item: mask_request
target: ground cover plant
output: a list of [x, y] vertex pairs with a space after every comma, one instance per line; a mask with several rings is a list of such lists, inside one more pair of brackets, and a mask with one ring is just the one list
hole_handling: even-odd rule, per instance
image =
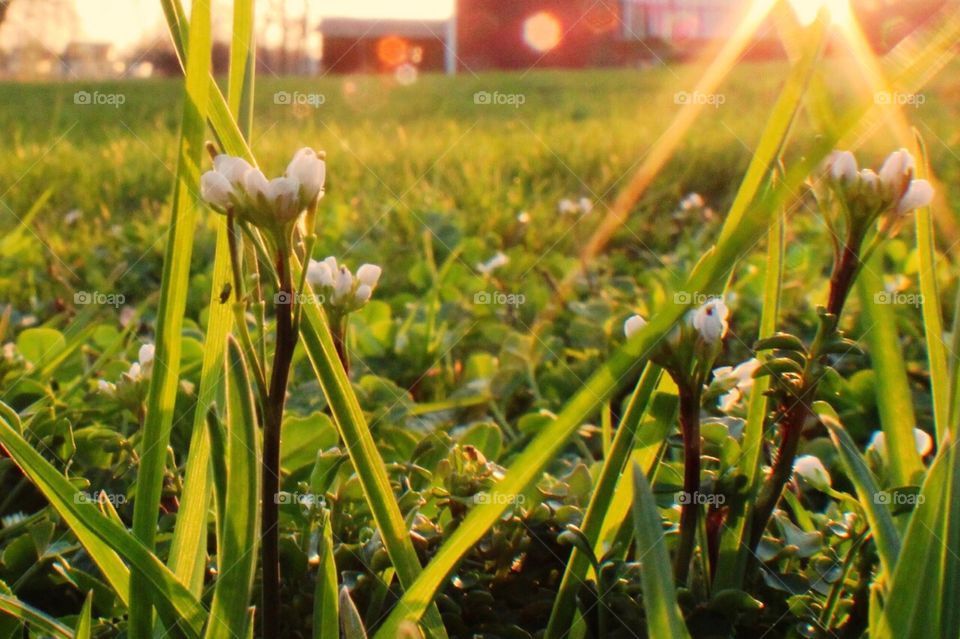
[[[0, 630], [5, 636], [370, 637], [960, 637], [960, 619], [952, 606], [960, 578], [954, 437], [960, 387], [952, 204], [958, 169], [954, 51], [960, 16], [948, 7], [881, 60], [864, 51], [853, 25], [825, 14], [804, 25], [787, 5], [758, 2], [741, 24], [747, 34], [768, 15], [790, 56], [784, 63], [736, 63], [746, 42], [735, 33], [708, 62], [652, 70], [421, 78], [411, 87], [372, 77], [307, 81], [253, 76], [252, 1], [236, 0], [229, 77], [210, 78], [211, 6], [162, 0], [185, 79], [98, 85], [5, 85], [0, 119], [9, 133], [2, 192], [0, 419], [4, 496], [0, 503]], [[125, 96], [122, 108], [76, 103], [80, 91]], [[277, 94], [323, 95], [322, 107], [295, 108]], [[524, 97], [522, 104], [484, 104], [483, 91]]]

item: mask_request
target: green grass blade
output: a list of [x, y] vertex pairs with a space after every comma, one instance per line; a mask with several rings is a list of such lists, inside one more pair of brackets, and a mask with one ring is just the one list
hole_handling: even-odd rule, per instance
[[[625, 414], [618, 428], [599, 476], [580, 529], [592, 547], [596, 546], [601, 533], [605, 515], [608, 511], [618, 483], [622, 476], [634, 444], [638, 428], [649, 401], [659, 381], [661, 370], [653, 364], [647, 366], [631, 398]], [[569, 631], [576, 608], [576, 594], [590, 567], [589, 558], [575, 546], [569, 558], [553, 607], [545, 635], [547, 639], [559, 638]]]
[[207, 614], [201, 605], [164, 565], [157, 557], [123, 527], [100, 513], [96, 505], [77, 498], [76, 488], [34, 449], [29, 444], [4, 417], [0, 417], [0, 445], [69, 526], [123, 601], [128, 599], [126, 585], [131, 582], [130, 572], [117, 555], [123, 556], [142, 577], [135, 584], [138, 589], [147, 591], [147, 596], [154, 600], [165, 622], [171, 627], [177, 626], [187, 637], [199, 637]]
[[670, 558], [664, 540], [664, 532], [661, 520], [656, 508], [655, 498], [643, 470], [634, 465], [633, 470], [634, 493], [633, 512], [634, 529], [637, 542], [637, 558], [642, 565], [641, 578], [648, 631], [651, 637], [678, 639], [690, 636], [685, 624], [677, 601]]
[[827, 427], [847, 474], [854, 486], [872, 532], [883, 569], [887, 575], [892, 574], [900, 553], [900, 535], [887, 506], [877, 502], [880, 491], [856, 444], [840, 423], [835, 412], [826, 404], [818, 402], [815, 406], [822, 422]]
[[228, 106], [231, 113], [240, 126], [245, 138], [249, 140], [252, 128], [253, 106], [256, 59], [254, 21], [254, 0], [234, 0], [233, 28], [231, 44], [228, 89]]
[[[714, 586], [715, 591], [740, 588], [749, 559], [749, 534], [747, 509], [752, 500], [748, 498], [735, 504], [729, 513], [727, 525], [722, 528], [718, 556], [718, 564]], [[755, 380], [749, 401], [747, 421], [745, 425], [741, 457], [738, 461], [738, 471], [743, 476], [752, 496], [756, 495], [760, 487], [761, 454], [763, 450], [764, 427], [768, 408], [766, 392], [769, 387], [769, 376]], [[762, 339], [776, 333], [779, 314], [783, 274], [784, 233], [785, 227], [782, 213], [768, 233], [768, 245], [764, 294], [758, 337]], [[760, 358], [769, 358], [768, 354], [760, 354]]]
[[[209, 85], [211, 46], [210, 3], [193, 2], [190, 32], [190, 52], [186, 73], [186, 86], [173, 208], [165, 255], [158, 312], [155, 361], [150, 382], [142, 435], [141, 459], [137, 482], [133, 527], [134, 533], [149, 550], [153, 550], [156, 535], [157, 517], [179, 376], [181, 338], [197, 212], [203, 208], [199, 198], [200, 166], [203, 158]], [[149, 590], [133, 587], [145, 577], [134, 570], [131, 575], [131, 592], [129, 632], [132, 639], [148, 639], [152, 632], [152, 609]]]
[[[304, 320], [301, 324], [301, 335], [305, 349], [329, 404], [340, 436], [344, 442], [384, 545], [404, 588], [409, 588], [422, 570], [404, 520], [396, 501], [385, 466], [370, 432], [355, 394], [336, 354], [336, 348], [322, 309], [315, 305], [304, 305], [303, 310]], [[423, 610], [430, 609], [423, 622], [428, 636], [436, 638], [447, 637], [438, 610], [427, 601]]]
[[60, 639], [74, 639], [74, 633], [71, 629], [39, 610], [27, 604], [12, 594], [0, 593], [0, 612], [16, 618], [26, 627], [31, 630], [30, 636], [38, 636]]
[[92, 631], [92, 613], [93, 591], [89, 591], [82, 607], [74, 633], [75, 639], [91, 639]]
[[[939, 286], [937, 280], [937, 261], [932, 210], [928, 206], [915, 212], [919, 278], [922, 301], [922, 315], [930, 373], [935, 429], [935, 440], [939, 441], [945, 436], [950, 424], [950, 378], [947, 362], [946, 348], [943, 340], [944, 325]], [[920, 177], [927, 177], [930, 173], [925, 146], [920, 141], [921, 159], [918, 163]]]
[[882, 277], [882, 262], [876, 254], [874, 258], [864, 266], [859, 276], [857, 286], [862, 306], [862, 321], [865, 339], [877, 379], [877, 400], [882, 428], [886, 438], [888, 457], [893, 483], [898, 486], [917, 484], [921, 481], [924, 468], [914, 442], [913, 430], [916, 424], [910, 389], [898, 333], [894, 305], [876, 303], [876, 295], [885, 292]]
[[954, 598], [960, 585], [960, 523], [960, 470], [957, 465], [957, 453], [950, 436], [947, 436], [921, 490], [917, 505], [911, 517], [898, 562], [894, 570], [887, 595], [884, 599], [882, 613], [871, 620], [870, 637], [878, 639], [918, 639], [930, 637], [960, 637], [960, 624]]
[[347, 588], [343, 587], [340, 591], [339, 603], [340, 615], [340, 622], [344, 639], [367, 639], [367, 634], [364, 627], [362, 619], [351, 597]]
[[334, 551], [332, 531], [332, 523], [328, 515], [323, 522], [322, 541], [321, 549], [322, 555], [315, 591], [313, 615], [313, 639], [339, 639], [338, 582]]
[[238, 344], [230, 337], [227, 349], [227, 440], [226, 444], [227, 480], [224, 511], [219, 515], [223, 522], [223, 531], [217, 560], [219, 568], [206, 635], [207, 639], [229, 639], [246, 636], [248, 619], [247, 609], [256, 569], [259, 522], [259, 480], [258, 431], [254, 401], [246, 364]]

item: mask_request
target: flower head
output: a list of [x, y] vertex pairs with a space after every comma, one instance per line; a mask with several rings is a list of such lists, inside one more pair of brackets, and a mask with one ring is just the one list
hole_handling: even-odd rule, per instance
[[640, 315], [633, 315], [626, 320], [624, 324], [624, 331], [625, 335], [628, 339], [632, 337], [645, 327], [647, 325], [647, 321]]
[[336, 259], [331, 256], [322, 261], [309, 260], [306, 277], [309, 284], [324, 295], [324, 303], [329, 310], [342, 314], [359, 309], [370, 300], [382, 273], [381, 267], [371, 264], [365, 264], [360, 267], [355, 275], [344, 265], [338, 264]]
[[819, 458], [812, 455], [803, 455], [796, 458], [794, 464], [794, 471], [795, 475], [817, 490], [826, 491], [831, 487], [831, 476]]
[[721, 299], [711, 299], [694, 311], [691, 320], [691, 324], [706, 344], [712, 345], [722, 340], [726, 335], [729, 329], [729, 309]]
[[714, 370], [714, 383], [730, 390], [723, 394], [718, 401], [718, 408], [724, 412], [730, 412], [745, 398], [754, 385], [754, 375], [760, 366], [760, 360], [753, 358], [733, 367], [722, 367]]

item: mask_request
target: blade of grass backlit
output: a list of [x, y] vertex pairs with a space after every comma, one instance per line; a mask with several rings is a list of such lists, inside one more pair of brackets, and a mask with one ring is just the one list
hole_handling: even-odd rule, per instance
[[677, 601], [671, 562], [664, 540], [664, 529], [656, 507], [656, 501], [644, 471], [635, 465], [632, 473], [634, 486], [633, 519], [637, 544], [636, 553], [638, 561], [642, 564], [641, 580], [648, 632], [651, 637], [674, 639], [690, 638]]
[[121, 525], [102, 515], [95, 504], [79, 498], [76, 488], [34, 449], [8, 420], [8, 410], [0, 411], [0, 445], [74, 532], [122, 601], [128, 598], [126, 587], [131, 581], [128, 569], [117, 555], [128, 561], [141, 578], [134, 585], [156, 603], [165, 622], [171, 628], [178, 627], [187, 637], [199, 637], [207, 614], [202, 606], [158, 559]]
[[[714, 587], [716, 591], [740, 587], [749, 558], [749, 531], [746, 514], [748, 505], [758, 492], [765, 422], [768, 408], [766, 392], [769, 387], [769, 376], [755, 380], [749, 401], [747, 420], [744, 430], [742, 453], [738, 463], [738, 468], [749, 490], [748, 496], [738, 501], [730, 511], [726, 525], [722, 527], [719, 548], [718, 565]], [[776, 332], [779, 312], [783, 273], [784, 231], [784, 217], [782, 212], [769, 230], [763, 305], [757, 338], [768, 337]], [[763, 359], [769, 358], [769, 354], [764, 353], [757, 356]]]
[[[211, 489], [210, 468], [210, 443], [207, 425], [207, 413], [221, 386], [225, 342], [233, 324], [233, 314], [229, 300], [225, 303], [214, 303], [224, 283], [231, 281], [231, 268], [228, 243], [226, 218], [216, 214], [215, 221], [217, 237], [210, 296], [211, 303], [205, 339], [198, 399], [195, 411], [183, 489], [169, 562], [171, 570], [198, 595], [201, 591], [207, 551], [205, 545], [195, 543], [206, 531]], [[230, 80], [229, 91], [233, 117], [239, 121], [241, 104], [252, 104], [252, 97], [254, 76], [252, 30], [253, 0], [234, 0], [235, 26], [231, 45]], [[252, 114], [252, 108], [246, 119], [245, 135], [249, 137]]]
[[332, 523], [327, 515], [323, 523], [321, 551], [322, 553], [315, 591], [313, 615], [313, 639], [339, 639], [338, 580], [334, 552], [332, 532]]
[[229, 338], [227, 350], [227, 409], [226, 466], [227, 478], [223, 512], [219, 514], [223, 522], [217, 559], [219, 568], [206, 635], [206, 639], [228, 639], [245, 636], [249, 619], [247, 610], [256, 569], [259, 522], [259, 480], [258, 431], [254, 401], [246, 364], [239, 346], [233, 338]]
[[39, 610], [27, 604], [13, 595], [0, 593], [0, 613], [6, 614], [18, 619], [23, 626], [31, 630], [31, 636], [41, 636], [53, 639], [74, 639], [74, 632], [56, 620]]
[[[165, 253], [156, 331], [156, 353], [149, 389], [142, 435], [133, 524], [134, 533], [150, 551], [154, 548], [166, 457], [179, 377], [181, 338], [197, 214], [203, 208], [199, 198], [200, 166], [203, 158], [209, 85], [211, 47], [210, 0], [194, 0], [190, 30], [190, 52], [186, 72], [186, 85], [172, 214]], [[146, 639], [152, 634], [151, 591], [135, 586], [145, 578], [137, 569], [131, 572], [131, 600], [128, 632], [133, 639]]]
[[897, 327], [896, 312], [894, 305], [877, 302], [878, 296], [885, 293], [882, 277], [882, 255], [877, 254], [861, 271], [857, 283], [862, 309], [863, 338], [867, 343], [873, 369], [876, 374], [876, 394], [882, 429], [885, 434], [887, 455], [893, 482], [897, 486], [917, 484], [922, 480], [924, 467], [916, 446], [913, 432], [916, 422], [910, 388]]
[[[595, 547], [601, 532], [605, 514], [608, 510], [619, 480], [622, 476], [633, 447], [638, 428], [649, 401], [659, 381], [661, 369], [650, 363], [644, 372], [631, 398], [624, 416], [619, 425], [597, 480], [580, 529], [587, 540]], [[558, 638], [568, 632], [576, 609], [576, 593], [585, 578], [590, 565], [588, 557], [575, 546], [572, 551], [556, 596], [545, 636], [548, 639]]]

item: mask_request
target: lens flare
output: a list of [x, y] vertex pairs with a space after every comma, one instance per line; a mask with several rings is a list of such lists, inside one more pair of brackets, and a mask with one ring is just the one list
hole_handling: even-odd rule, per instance
[[836, 24], [845, 25], [850, 23], [853, 19], [852, 11], [849, 0], [790, 0], [790, 3], [801, 22], [806, 25], [813, 23], [821, 9], [826, 8], [830, 15], [831, 21]]
[[528, 46], [537, 52], [544, 53], [554, 49], [560, 42], [562, 38], [562, 27], [560, 21], [551, 13], [542, 11], [528, 17], [523, 24], [523, 39]]

